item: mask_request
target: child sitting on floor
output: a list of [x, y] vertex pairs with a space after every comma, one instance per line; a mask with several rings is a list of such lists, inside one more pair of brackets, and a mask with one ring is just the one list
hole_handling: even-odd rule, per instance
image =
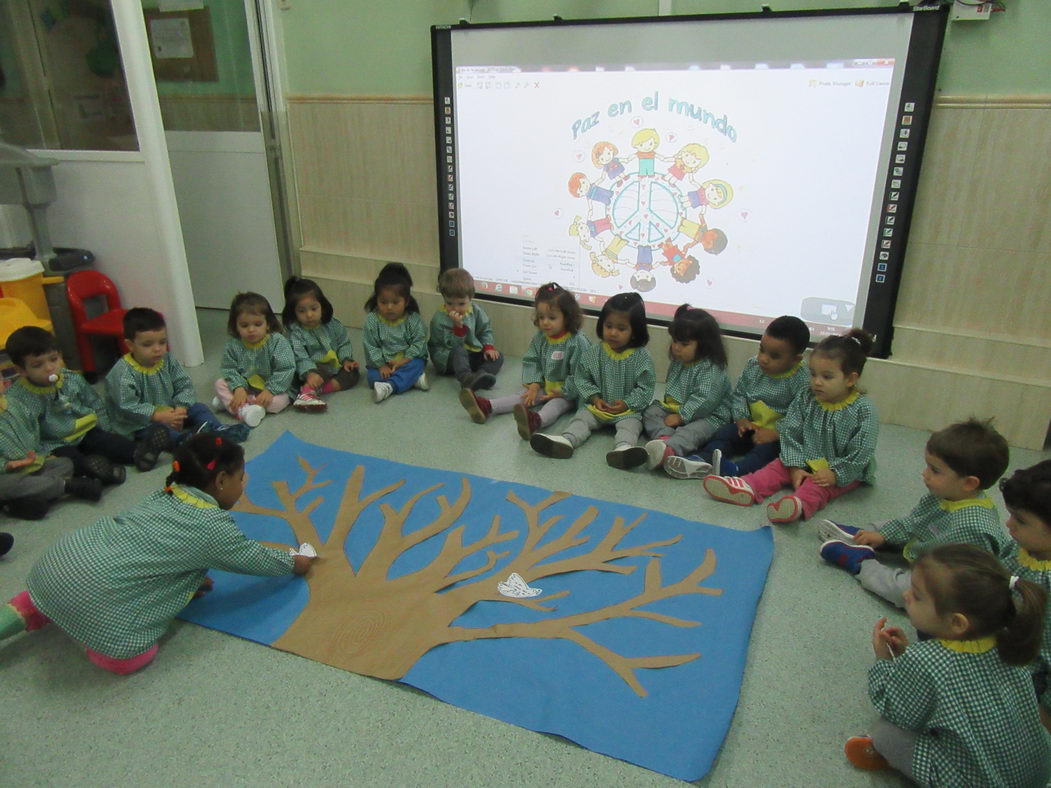
[[760, 502], [788, 484], [794, 491], [767, 506], [767, 515], [772, 523], [786, 523], [811, 516], [833, 499], [875, 479], [875, 450], [879, 426], [877, 414], [870, 400], [856, 388], [872, 343], [872, 337], [860, 329], [852, 329], [848, 334], [825, 338], [812, 352], [809, 359], [811, 396], [801, 396], [794, 400], [783, 420], [778, 422], [780, 433], [780, 456], [759, 470], [741, 477], [711, 475], [704, 479], [704, 488], [714, 499], [745, 506]]
[[297, 384], [300, 388], [292, 407], [303, 412], [324, 412], [328, 407], [320, 395], [353, 388], [360, 378], [358, 363], [353, 360], [352, 346], [345, 327], [333, 314], [333, 307], [320, 288], [314, 281], [293, 276], [285, 284], [286, 303], [282, 313], [282, 319], [294, 354]]
[[586, 441], [594, 430], [607, 426], [615, 428], [615, 448], [606, 454], [606, 463], [612, 467], [624, 469], [644, 464], [647, 457], [645, 449], [636, 446], [642, 431], [641, 413], [652, 399], [656, 378], [653, 361], [646, 347], [649, 338], [644, 301], [637, 292], [616, 294], [606, 301], [600, 314], [597, 329], [601, 342], [583, 353], [576, 371], [570, 379], [568, 390], [582, 404], [562, 434], [551, 435], [538, 432], [531, 435], [530, 444], [537, 453], [560, 459], [572, 457], [575, 449]]
[[109, 430], [109, 418], [101, 396], [79, 373], [65, 369], [56, 338], [41, 327], [27, 326], [13, 332], [7, 342], [7, 350], [21, 377], [8, 392], [9, 401], [20, 404], [38, 422], [42, 454], [65, 457], [72, 461], [75, 475], [96, 478], [104, 484], [121, 484], [127, 476], [123, 465], [134, 464], [140, 471], [149, 471], [156, 465], [157, 451], [167, 443], [167, 436], [157, 424], [137, 442]]
[[526, 389], [520, 393], [492, 399], [481, 398], [469, 388], [461, 390], [459, 397], [462, 405], [476, 423], [485, 423], [491, 415], [513, 412], [520, 437], [528, 441], [534, 432], [553, 423], [574, 405], [565, 390], [566, 382], [575, 370], [581, 356], [590, 346], [588, 339], [579, 332], [582, 321], [582, 312], [574, 295], [552, 281], [538, 289], [534, 301], [535, 310], [533, 324], [538, 328], [522, 360], [522, 382]]
[[669, 329], [671, 340], [669, 351], [671, 362], [667, 375], [664, 398], [651, 403], [643, 413], [644, 431], [651, 440], [645, 446], [648, 469], [655, 469], [671, 458], [689, 454], [705, 443], [727, 416], [725, 409], [730, 393], [730, 382], [726, 372], [727, 356], [718, 324], [708, 312], [683, 304], [677, 309]]
[[696, 455], [669, 457], [663, 466], [668, 475], [680, 479], [702, 479], [707, 475], [738, 476], [756, 471], [777, 457], [780, 450], [778, 423], [794, 400], [808, 389], [809, 374], [801, 359], [810, 339], [809, 329], [798, 317], [781, 315], [768, 325], [760, 341], [757, 355], [747, 361], [734, 389], [729, 404], [729, 423], [722, 425]]
[[928, 491], [909, 514], [877, 525], [874, 529], [863, 529], [826, 520], [817, 522], [819, 537], [825, 540], [820, 549], [821, 557], [855, 575], [862, 587], [903, 608], [903, 592], [910, 586], [910, 569], [887, 566], [876, 560], [876, 549], [887, 546], [900, 549], [910, 565], [930, 547], [946, 543], [968, 543], [1003, 558], [1009, 544], [994, 503], [983, 491], [993, 486], [1006, 469], [1009, 461], [1009, 449], [1005, 440], [989, 423], [971, 419], [948, 426], [932, 434], [925, 447], [925, 465], [921, 476]]
[[246, 481], [242, 448], [215, 435], [197, 435], [179, 446], [166, 487], [123, 514], [102, 518], [92, 526], [71, 532], [46, 549], [29, 573], [27, 589], [0, 608], [0, 638], [38, 629], [51, 622], [84, 646], [89, 660], [105, 670], [122, 675], [138, 670], [154, 659], [160, 638], [194, 594], [210, 589], [209, 569], [264, 576], [307, 573], [312, 559], [289, 550], [265, 546], [244, 536], [228, 512], [242, 496]]
[[884, 627], [886, 619], [878, 620], [871, 639], [877, 660], [868, 673], [869, 698], [881, 716], [870, 735], [853, 737], [845, 744], [846, 755], [853, 765], [866, 770], [893, 768], [919, 785], [946, 788], [962, 786], [1009, 786], [1013, 788], [1043, 788], [1051, 775], [1051, 740], [1041, 725], [1030, 677], [1025, 667], [1038, 652], [1048, 594], [1040, 586], [1009, 574], [992, 555], [971, 545], [945, 544], [928, 551], [917, 562], [904, 600], [911, 624], [933, 638], [910, 645], [900, 627]]
[[169, 446], [160, 446], [156, 452], [177, 444], [195, 432], [211, 432], [237, 442], [247, 439], [250, 429], [244, 424], [222, 425], [207, 405], [198, 402], [192, 381], [176, 359], [168, 351], [166, 323], [161, 314], [149, 308], [132, 308], [126, 313], [123, 321], [124, 337], [131, 349], [115, 364], [106, 377], [107, 404], [111, 423], [115, 431], [142, 441], [153, 432], [150, 428], [154, 424], [164, 425]]
[[231, 303], [227, 330], [232, 338], [227, 341], [221, 365], [221, 377], [215, 383], [217, 404], [250, 427], [258, 426], [266, 413], [278, 413], [290, 404], [289, 394], [296, 369], [295, 358], [290, 343], [281, 333], [279, 322], [266, 298], [255, 292], [238, 293]]
[[427, 330], [419, 313], [419, 306], [411, 292], [412, 278], [405, 266], [399, 263], [387, 263], [374, 281], [374, 292], [364, 305], [368, 311], [363, 330], [363, 342], [365, 350], [367, 378], [373, 390], [374, 401], [379, 404], [394, 394], [399, 394], [414, 388], [425, 391], [429, 389], [429, 382], [425, 372], [427, 356]]
[[438, 289], [445, 301], [432, 318], [428, 343], [430, 358], [438, 374], [453, 374], [462, 387], [473, 391], [492, 388], [496, 383], [496, 375], [502, 367], [504, 359], [494, 345], [494, 338], [489, 317], [480, 304], [474, 301], [475, 290], [473, 276], [462, 267], [444, 270], [439, 276]]
[[101, 496], [102, 484], [98, 479], [81, 477], [73, 478], [73, 462], [67, 458], [42, 455], [40, 451], [39, 423], [32, 415], [16, 404], [9, 406], [0, 382], [0, 507], [9, 516], [29, 520], [37, 520], [45, 517], [52, 503], [68, 493], [87, 500], [98, 501]]
[[[1016, 471], [1011, 477], [1001, 480], [1000, 487], [1009, 514], [1007, 528], [1014, 541], [1003, 561], [1007, 569], [1015, 575], [1039, 585], [1051, 594], [1051, 460], [1045, 460], [1027, 469]], [[1041, 718], [1046, 728], [1051, 732], [1051, 608], [1046, 615], [1040, 654], [1031, 666], [1035, 690], [1039, 701]]]

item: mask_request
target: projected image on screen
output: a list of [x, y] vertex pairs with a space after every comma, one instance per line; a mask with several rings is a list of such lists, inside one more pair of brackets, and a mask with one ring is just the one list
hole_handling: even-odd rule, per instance
[[[894, 304], [887, 274], [903, 252], [909, 206], [899, 181], [908, 165], [917, 171], [921, 139], [912, 115], [900, 115], [903, 97], [914, 19], [911, 13], [804, 18], [622, 23], [453, 29], [436, 57], [437, 122], [443, 216], [442, 262], [470, 269], [480, 292], [527, 301], [539, 285], [553, 280], [576, 292], [584, 306], [598, 309], [611, 295], [631, 289], [644, 294], [650, 316], [667, 318], [684, 302], [710, 310], [725, 328], [756, 334], [774, 317], [788, 313], [805, 319], [816, 337], [861, 325], [877, 291], [887, 320]], [[933, 90], [933, 71], [924, 76], [924, 89]]]
[[[557, 72], [464, 70], [457, 74], [461, 190], [459, 195], [463, 265], [484, 283], [532, 287], [554, 279], [584, 296], [585, 303], [598, 304], [622, 289], [643, 292], [652, 315], [669, 315], [684, 301], [714, 309], [727, 324], [750, 324], [754, 318], [803, 313], [808, 298], [833, 306], [824, 317], [828, 323], [850, 324], [862, 271], [872, 197], [893, 62], [825, 67], [715, 67], [610, 72], [587, 70]], [[491, 124], [464, 122], [483, 115], [501, 120]]]

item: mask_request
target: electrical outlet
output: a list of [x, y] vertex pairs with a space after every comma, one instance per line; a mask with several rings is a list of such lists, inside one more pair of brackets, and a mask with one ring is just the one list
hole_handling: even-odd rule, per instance
[[990, 19], [993, 8], [993, 3], [984, 3], [972, 4], [970, 1], [965, 3], [957, 1], [953, 5], [950, 15], [950, 21], [981, 21]]

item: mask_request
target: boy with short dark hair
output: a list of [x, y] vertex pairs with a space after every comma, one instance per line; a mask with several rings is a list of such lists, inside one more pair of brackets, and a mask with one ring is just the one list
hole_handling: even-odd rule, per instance
[[56, 338], [40, 327], [27, 326], [12, 332], [7, 343], [7, 352], [21, 376], [8, 393], [9, 400], [17, 403], [39, 423], [42, 453], [65, 457], [72, 461], [75, 475], [97, 478], [105, 484], [119, 484], [125, 480], [124, 464], [134, 464], [142, 471], [152, 470], [156, 462], [156, 453], [150, 451], [150, 443], [161, 441], [160, 447], [166, 446], [166, 435], [148, 435], [137, 445], [127, 438], [109, 430], [109, 419], [102, 399], [80, 374], [65, 368]]
[[247, 437], [250, 429], [244, 423], [223, 426], [208, 406], [197, 401], [192, 381], [176, 359], [169, 354], [166, 326], [163, 316], [154, 310], [146, 308], [132, 308], [124, 316], [124, 337], [131, 350], [115, 364], [106, 377], [107, 404], [112, 428], [123, 435], [142, 440], [154, 424], [162, 424], [168, 437], [166, 448], [170, 448], [195, 432], [213, 432], [235, 442], [243, 442]]
[[40, 450], [39, 423], [18, 403], [9, 403], [0, 386], [0, 507], [9, 515], [20, 519], [36, 520], [44, 517], [53, 502], [68, 493], [84, 499], [98, 501], [101, 496], [102, 483], [97, 479], [73, 478], [73, 464], [68, 458], [46, 457]]
[[972, 418], [949, 426], [932, 434], [926, 445], [922, 479], [928, 491], [909, 514], [880, 524], [874, 529], [863, 529], [822, 519], [817, 523], [819, 535], [824, 541], [820, 549], [821, 558], [854, 574], [863, 587], [900, 607], [904, 607], [903, 594], [911, 583], [911, 569], [890, 567], [875, 560], [877, 547], [897, 547], [910, 565], [931, 547], [947, 543], [969, 543], [1003, 559], [1011, 546], [1000, 520], [994, 502], [984, 492], [1000, 478], [1009, 463], [1009, 449], [1006, 441], [989, 422]]
[[431, 319], [428, 347], [431, 359], [438, 374], [453, 374], [464, 389], [475, 390], [492, 388], [496, 382], [495, 376], [502, 366], [504, 359], [495, 346], [489, 317], [479, 304], [473, 302], [475, 290], [473, 277], [463, 267], [442, 271], [437, 286], [445, 302]]

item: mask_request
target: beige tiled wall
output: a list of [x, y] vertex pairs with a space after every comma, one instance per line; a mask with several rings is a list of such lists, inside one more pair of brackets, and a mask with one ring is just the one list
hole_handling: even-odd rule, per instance
[[[1013, 445], [1042, 448], [1051, 418], [1051, 223], [1051, 96], [1007, 98], [957, 97], [941, 99], [933, 115], [897, 310], [892, 359], [870, 363], [864, 379], [886, 422], [931, 429], [968, 415], [992, 416]], [[436, 193], [431, 99], [314, 96], [290, 99], [289, 124], [302, 244], [299, 258], [304, 274], [321, 279], [340, 316], [359, 326], [371, 282], [382, 263], [393, 259], [410, 266], [425, 314], [439, 304], [433, 288], [438, 272]], [[526, 308], [493, 304], [489, 310], [502, 345], [511, 349], [524, 347], [533, 331]], [[754, 348], [754, 342], [730, 338], [731, 370], [735, 374]], [[656, 330], [650, 347], [663, 372], [667, 344], [665, 332]]]

